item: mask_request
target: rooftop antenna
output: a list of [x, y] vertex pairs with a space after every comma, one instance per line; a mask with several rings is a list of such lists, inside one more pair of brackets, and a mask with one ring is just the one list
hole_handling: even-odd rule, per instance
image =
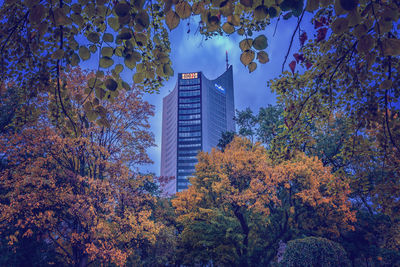
[[227, 71], [229, 67], [228, 58], [228, 52], [226, 49], [226, 69]]

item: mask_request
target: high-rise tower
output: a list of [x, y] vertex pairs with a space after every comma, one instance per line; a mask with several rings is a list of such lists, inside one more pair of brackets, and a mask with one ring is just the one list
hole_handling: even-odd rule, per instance
[[209, 80], [201, 72], [185, 73], [178, 74], [178, 81], [173, 91], [163, 99], [162, 134], [161, 163], [161, 176], [173, 176], [177, 178], [170, 182], [164, 189], [165, 194], [173, 194], [187, 188], [189, 183], [187, 178], [193, 174], [195, 170], [194, 166], [197, 162], [196, 154], [201, 150], [208, 152], [218, 144], [222, 132], [235, 130], [234, 115], [234, 96], [232, 66], [230, 66], [223, 74], [214, 80]]

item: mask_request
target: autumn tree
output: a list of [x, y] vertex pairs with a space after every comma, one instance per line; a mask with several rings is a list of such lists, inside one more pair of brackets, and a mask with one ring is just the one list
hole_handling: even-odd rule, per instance
[[279, 240], [290, 240], [303, 233], [322, 235], [333, 238], [339, 236], [341, 230], [352, 228], [351, 224], [355, 219], [348, 200], [349, 188], [348, 182], [332, 175], [329, 167], [325, 167], [318, 159], [299, 154], [293, 160], [274, 165], [267, 155], [265, 148], [258, 143], [254, 144], [243, 138], [235, 137], [234, 141], [227, 146], [224, 151], [214, 150], [210, 153], [199, 153], [199, 160], [194, 177], [190, 179], [192, 185], [185, 191], [179, 193], [172, 201], [178, 215], [177, 221], [183, 226], [180, 238], [183, 259], [188, 263], [191, 258], [203, 263], [211, 261], [218, 265], [236, 265], [241, 266], [261, 264], [268, 264], [276, 254], [275, 250]]
[[[354, 207], [358, 209], [361, 219], [368, 213], [370, 217], [357, 227], [362, 232], [366, 232], [361, 227], [368, 222], [373, 221], [377, 228], [384, 227], [382, 232], [369, 228], [369, 236], [379, 236], [380, 245], [370, 239], [372, 245], [384, 249], [399, 252], [398, 234], [395, 234], [398, 223], [398, 209], [394, 199], [398, 199], [397, 189], [399, 182], [399, 164], [395, 159], [400, 157], [399, 106], [399, 66], [400, 46], [398, 26], [400, 4], [396, 1], [325, 1], [327, 6], [318, 10], [318, 5], [308, 6], [309, 10], [317, 10], [312, 22], [317, 33], [317, 38], [307, 40], [307, 36], [311, 36], [311, 32], [302, 31], [300, 37], [301, 50], [293, 55], [292, 72], [285, 72], [283, 76], [271, 82], [271, 87], [278, 95], [278, 101], [285, 105], [285, 127], [279, 143], [281, 156], [286, 157], [300, 146], [305, 145], [316, 153], [321, 150], [312, 133], [311, 125], [316, 125], [323, 134], [324, 146], [332, 148], [329, 153], [324, 153], [323, 157], [327, 164], [333, 165], [336, 172], [349, 177]], [[291, 136], [291, 143], [286, 142], [287, 136]], [[323, 1], [308, 1], [311, 4]]]
[[[64, 76], [69, 82], [63, 93], [64, 107], [77, 123], [73, 126], [68, 118], [57, 116], [57, 106], [51, 100], [45, 103], [42, 115], [34, 125], [25, 127], [21, 131], [1, 136], [1, 154], [5, 155], [6, 167], [1, 172], [0, 230], [3, 236], [6, 234], [9, 246], [18, 245], [18, 240], [35, 235], [44, 242], [54, 247], [67, 265], [86, 266], [94, 262], [111, 262], [117, 265], [123, 265], [143, 239], [153, 243], [161, 225], [154, 222], [151, 217], [151, 208], [154, 198], [147, 191], [145, 185], [152, 177], [138, 174], [137, 166], [150, 162], [145, 149], [153, 144], [153, 136], [148, 131], [148, 119], [152, 114], [152, 106], [143, 101], [141, 92], [137, 90], [120, 91], [114, 102], [100, 103], [94, 108], [98, 112], [91, 114], [92, 110], [79, 109], [85, 95], [86, 79], [93, 74], [84, 75], [79, 69], [74, 69], [71, 76]], [[94, 116], [93, 123], [87, 116]]]

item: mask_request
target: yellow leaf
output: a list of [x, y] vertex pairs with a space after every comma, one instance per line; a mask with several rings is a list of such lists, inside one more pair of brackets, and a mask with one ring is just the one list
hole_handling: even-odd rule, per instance
[[169, 11], [166, 15], [166, 23], [169, 29], [171, 30], [175, 28], [179, 25], [180, 19], [180, 18], [177, 13], [173, 11]]

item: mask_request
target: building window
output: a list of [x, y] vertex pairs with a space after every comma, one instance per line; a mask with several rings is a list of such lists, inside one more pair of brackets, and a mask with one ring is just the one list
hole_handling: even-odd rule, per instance
[[193, 167], [198, 163], [196, 162], [190, 162], [188, 163], [179, 163], [179, 166], [189, 166]]
[[200, 85], [189, 85], [185, 86], [180, 86], [179, 89], [184, 91], [191, 90], [196, 90], [200, 89]]
[[200, 109], [198, 108], [194, 109], [181, 109], [179, 110], [179, 114], [189, 114], [200, 113]]
[[179, 104], [179, 108], [198, 108], [200, 107], [200, 103], [192, 103], [187, 104]]
[[199, 125], [195, 125], [197, 126], [188, 126], [184, 127], [180, 126], [179, 129], [180, 132], [187, 131], [199, 131], [201, 130], [201, 126]]
[[200, 84], [200, 78], [195, 78], [197, 79], [180, 79], [179, 81], [179, 85], [189, 85]]
[[184, 138], [179, 138], [178, 141], [181, 142], [199, 142], [201, 141], [201, 137], [192, 137], [190, 138], [186, 137]]
[[182, 120], [187, 120], [196, 119], [200, 119], [201, 115], [199, 114], [195, 114], [193, 115], [179, 115], [179, 119]]
[[200, 150], [201, 146], [200, 144], [196, 143], [192, 144], [179, 144], [178, 147], [181, 148], [191, 148], [195, 147]]
[[180, 186], [184, 187], [189, 185], [189, 182], [187, 181], [178, 181], [178, 186]]
[[193, 103], [200, 102], [200, 97], [194, 97], [190, 98], [179, 98], [179, 103]]
[[201, 132], [200, 131], [198, 132], [183, 132], [179, 133], [179, 137], [192, 137], [201, 136]]
[[180, 156], [179, 155], [178, 160], [186, 160], [197, 159], [197, 157], [195, 156]]
[[197, 150], [179, 150], [178, 153], [179, 155], [183, 155], [188, 154], [197, 155], [199, 151], [200, 150], [195, 149]]
[[191, 120], [187, 121], [179, 121], [179, 125], [196, 125], [196, 124], [200, 125], [201, 121], [199, 120]]
[[196, 96], [200, 95], [200, 90], [195, 90], [197, 91], [183, 91], [179, 92], [179, 96], [184, 97]]

